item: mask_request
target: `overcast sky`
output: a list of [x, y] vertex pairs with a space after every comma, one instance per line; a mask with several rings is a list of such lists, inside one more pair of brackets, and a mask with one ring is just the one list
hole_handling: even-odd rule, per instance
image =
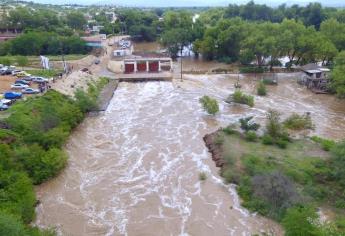
[[[230, 3], [244, 4], [250, 1], [232, 0], [179, 0], [175, 0], [171, 1], [167, 0], [81, 0], [77, 1], [73, 0], [30, 0], [32, 1], [41, 3], [64, 4], [68, 3], [73, 4], [75, 3], [80, 4], [110, 4], [126, 6], [143, 6], [147, 7], [149, 6], [158, 7], [181, 6], [224, 6]], [[275, 6], [283, 3], [287, 3], [288, 5], [295, 4], [305, 5], [309, 2], [314, 1], [321, 2], [325, 6], [345, 6], [345, 1], [343, 0], [290, 0], [273, 0], [269, 1], [265, 0], [256, 0], [255, 3], [263, 3], [268, 5]]]

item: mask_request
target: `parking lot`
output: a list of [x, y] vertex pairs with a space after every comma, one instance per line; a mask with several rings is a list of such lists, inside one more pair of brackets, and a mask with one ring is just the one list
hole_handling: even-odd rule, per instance
[[[15, 76], [9, 75], [0, 75], [0, 94], [2, 94], [8, 91], [16, 91], [21, 92], [20, 88], [19, 90], [17, 90], [11, 89], [11, 85], [15, 83], [15, 81], [19, 79]], [[31, 88], [38, 89], [38, 84], [32, 82], [30, 86]]]

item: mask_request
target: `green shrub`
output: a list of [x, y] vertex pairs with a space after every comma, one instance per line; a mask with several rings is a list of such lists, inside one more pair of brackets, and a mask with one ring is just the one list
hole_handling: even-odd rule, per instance
[[32, 179], [35, 184], [39, 184], [48, 179], [54, 176], [60, 172], [66, 164], [67, 160], [67, 155], [61, 150], [56, 148], [52, 148], [46, 151], [36, 144], [30, 146], [21, 148], [17, 150], [17, 154], [18, 158], [22, 161], [27, 172]]
[[270, 135], [266, 134], [262, 136], [262, 143], [266, 145], [272, 145], [274, 144], [274, 140]]
[[207, 176], [205, 172], [200, 172], [199, 175], [199, 180], [201, 181], [205, 181], [207, 178]]
[[234, 125], [228, 125], [228, 126], [222, 129], [222, 130], [225, 134], [230, 135], [237, 133], [237, 131], [235, 129]]
[[236, 90], [234, 94], [233, 93], [232, 98], [233, 102], [241, 104], [245, 104], [251, 107], [255, 106], [254, 105], [254, 97], [250, 95], [243, 94], [240, 90]]
[[8, 214], [4, 212], [0, 212], [0, 235], [3, 236], [28, 236], [28, 234], [26, 233], [24, 224], [19, 219], [12, 215]]
[[231, 183], [238, 184], [240, 182], [241, 176], [239, 172], [237, 171], [232, 170], [234, 169], [228, 168], [226, 169], [221, 172], [221, 176], [224, 178], [226, 183]]
[[317, 136], [313, 136], [312, 138], [311, 136], [311, 140], [313, 140], [313, 141], [321, 144], [322, 149], [326, 151], [330, 151], [336, 144], [336, 142], [332, 140], [322, 138]]
[[337, 180], [338, 183], [344, 187], [345, 185], [345, 167], [344, 169], [345, 163], [345, 141], [344, 141], [335, 145], [331, 150], [331, 160], [330, 164], [332, 169], [332, 173], [333, 177]]
[[280, 137], [284, 131], [283, 127], [280, 121], [280, 113], [279, 113], [276, 111], [271, 109], [267, 112], [266, 117], [267, 118], [266, 125], [266, 133], [272, 137], [274, 139], [276, 139]]
[[239, 69], [241, 74], [242, 73], [263, 73], [268, 71], [267, 68], [262, 67], [246, 66], [244, 67], [240, 67]]
[[13, 215], [20, 217], [24, 223], [29, 223], [33, 219], [34, 215], [34, 206], [36, 201], [34, 192], [31, 180], [27, 176], [24, 172], [20, 171], [10, 170], [4, 170], [0, 165], [0, 200], [0, 211], [4, 211]]
[[213, 99], [205, 95], [199, 100], [205, 110], [208, 113], [212, 115], [214, 115], [219, 111], [219, 107], [218, 103], [216, 99]]
[[258, 138], [256, 133], [253, 131], [249, 131], [245, 133], [245, 139], [250, 142], [253, 142], [257, 141], [257, 137]]
[[286, 214], [282, 222], [285, 229], [285, 235], [287, 236], [306, 235], [321, 235], [319, 229], [315, 223], [318, 218], [318, 216], [316, 212], [313, 208], [306, 206], [298, 206], [287, 210]]
[[95, 98], [87, 93], [80, 89], [77, 89], [76, 93], [75, 91], [75, 96], [77, 105], [82, 112], [85, 113], [89, 112], [96, 109], [97, 107], [97, 103]]
[[288, 141], [287, 141], [283, 139], [278, 139], [277, 141], [276, 139], [276, 144], [279, 148], [286, 149], [287, 145], [288, 145]]
[[265, 85], [263, 81], [260, 81], [258, 86], [257, 89], [257, 94], [260, 96], [266, 96], [267, 94], [267, 90]]
[[245, 132], [250, 131], [257, 131], [260, 127], [260, 125], [256, 123], [251, 121], [253, 117], [254, 116], [249, 116], [251, 117], [242, 118], [239, 120], [241, 129], [245, 131]]
[[283, 123], [286, 128], [295, 130], [310, 129], [314, 129], [314, 125], [309, 114], [299, 115], [295, 113], [294, 113], [286, 119]]

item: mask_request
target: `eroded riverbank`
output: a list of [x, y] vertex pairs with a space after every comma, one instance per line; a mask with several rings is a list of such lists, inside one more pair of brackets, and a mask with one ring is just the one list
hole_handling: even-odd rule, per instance
[[[234, 186], [227, 186], [223, 184], [202, 140], [203, 135], [214, 131], [223, 125], [235, 122], [244, 115], [254, 115], [258, 121], [263, 121], [267, 108], [275, 108], [287, 115], [293, 112], [302, 112], [311, 111], [316, 127], [315, 134], [338, 139], [344, 138], [345, 118], [345, 108], [333, 97], [325, 95], [316, 95], [299, 86], [287, 76], [280, 80], [280, 86], [269, 88], [269, 96], [265, 98], [256, 98], [256, 106], [252, 108], [236, 105], [229, 105], [221, 101], [234, 90], [233, 85], [238, 77], [228, 75], [196, 76], [188, 75], [183, 83], [176, 82], [121, 83], [107, 110], [99, 116], [88, 118], [74, 133], [65, 147], [70, 157], [68, 166], [59, 177], [37, 188], [38, 197], [41, 202], [37, 209], [37, 224], [41, 226], [57, 225], [62, 235], [166, 235], [249, 235], [263, 231], [272, 232], [281, 235], [281, 228], [272, 221], [250, 214], [240, 206]], [[206, 116], [197, 99], [205, 94], [215, 97], [221, 102], [221, 114], [214, 117]], [[256, 82], [251, 78], [240, 78], [244, 91], [254, 93]], [[198, 176], [201, 171], [206, 172], [208, 177], [205, 182], [200, 182]]]

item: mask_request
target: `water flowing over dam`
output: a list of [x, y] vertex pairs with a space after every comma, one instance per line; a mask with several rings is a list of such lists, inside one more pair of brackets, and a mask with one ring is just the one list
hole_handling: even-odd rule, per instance
[[[267, 109], [274, 108], [280, 111], [287, 110], [288, 114], [292, 112], [310, 112], [316, 125], [315, 134], [337, 139], [344, 138], [345, 134], [340, 130], [345, 130], [345, 108], [333, 98], [327, 95], [318, 96], [298, 87], [289, 77], [277, 87], [271, 89], [267, 98], [256, 97], [256, 104], [254, 108], [227, 104], [221, 101], [233, 90], [233, 85], [237, 78], [225, 75], [201, 76], [188, 75], [188, 80], [177, 86], [170, 82], [120, 83], [106, 111], [97, 116], [89, 117], [75, 130], [66, 146], [66, 150], [69, 156], [69, 163], [65, 170], [56, 178], [36, 188], [40, 202], [37, 208], [37, 217], [36, 224], [42, 227], [56, 226], [60, 235], [235, 235], [250, 235], [264, 231], [282, 235], [281, 228], [272, 221], [251, 213], [240, 206], [240, 201], [233, 185], [225, 185], [213, 163], [202, 140], [203, 136], [246, 115], [254, 115], [259, 122], [263, 123]], [[219, 100], [221, 113], [213, 117], [206, 115], [199, 103], [198, 99], [205, 94], [215, 97]], [[244, 77], [242, 81], [244, 91], [253, 92], [255, 82]], [[206, 181], [199, 181], [199, 172], [204, 172], [208, 175]]]

